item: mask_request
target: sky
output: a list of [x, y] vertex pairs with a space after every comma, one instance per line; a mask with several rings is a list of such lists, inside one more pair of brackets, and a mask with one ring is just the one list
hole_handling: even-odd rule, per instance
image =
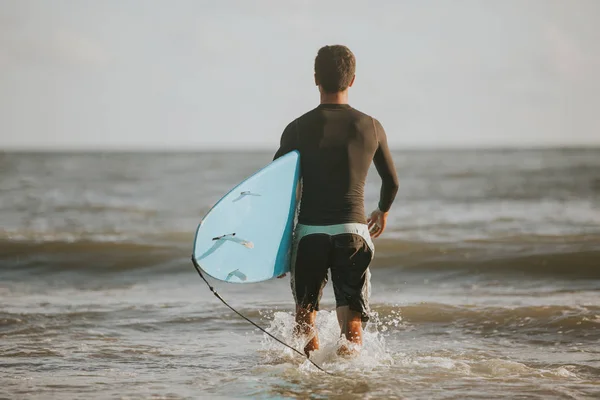
[[346, 44], [357, 57], [356, 82], [350, 90], [350, 105], [381, 120], [392, 148], [600, 146], [600, 2], [596, 0], [506, 0], [500, 1], [454, 0], [327, 1], [163, 0], [0, 0], [0, 149], [59, 150], [143, 150], [275, 149], [287, 123], [319, 104], [319, 94], [313, 80], [314, 57], [321, 45]]

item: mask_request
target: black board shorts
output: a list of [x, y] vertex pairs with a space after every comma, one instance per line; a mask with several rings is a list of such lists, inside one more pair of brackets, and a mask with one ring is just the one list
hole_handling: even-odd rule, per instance
[[372, 242], [369, 235], [365, 240], [365, 231], [368, 236], [368, 228], [362, 224], [346, 224], [343, 226], [354, 225], [360, 225], [358, 230], [348, 229], [335, 229], [335, 226], [312, 227], [299, 225], [296, 230], [292, 257], [291, 282], [293, 294], [297, 305], [310, 311], [319, 310], [319, 304], [323, 290], [328, 280], [328, 273], [329, 269], [333, 286], [336, 303], [336, 307], [347, 306], [352, 310], [361, 313], [362, 322], [369, 320], [370, 273], [368, 268], [374, 254]]

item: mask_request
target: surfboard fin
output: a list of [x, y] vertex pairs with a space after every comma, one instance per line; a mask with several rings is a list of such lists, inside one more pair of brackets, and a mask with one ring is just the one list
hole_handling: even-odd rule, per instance
[[212, 240], [214, 241], [218, 240], [225, 239], [229, 236], [231, 236], [232, 237], [236, 235], [235, 231], [234, 233], [221, 235], [222, 236], [213, 237]]
[[239, 239], [235, 237], [236, 233], [230, 233], [232, 234], [227, 234], [219, 236], [212, 238], [213, 241], [224, 240], [229, 240], [240, 244], [250, 249], [254, 248], [254, 244], [250, 241], [242, 240], [244, 239]]
[[237, 270], [232, 271], [227, 275], [226, 280], [227, 281], [229, 281], [231, 277], [235, 276], [241, 280], [242, 281], [246, 281], [247, 278], [245, 274], [238, 270], [240, 269], [235, 269]]
[[260, 197], [261, 195], [257, 193], [254, 193], [250, 191], [242, 191], [238, 197], [233, 200], [233, 202], [236, 202], [244, 198], [245, 196], [249, 196]]

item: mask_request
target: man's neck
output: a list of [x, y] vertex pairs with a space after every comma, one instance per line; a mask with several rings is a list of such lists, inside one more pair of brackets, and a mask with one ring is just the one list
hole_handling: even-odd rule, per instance
[[320, 104], [348, 104], [348, 89], [341, 92], [329, 93], [322, 91], [320, 95]]

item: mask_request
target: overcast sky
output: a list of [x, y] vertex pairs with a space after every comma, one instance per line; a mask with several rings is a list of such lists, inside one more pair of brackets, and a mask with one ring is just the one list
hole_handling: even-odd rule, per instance
[[350, 105], [381, 120], [393, 148], [422, 147], [600, 145], [600, 0], [404, 1], [239, 1], [23, 0], [0, 0], [0, 149], [28, 148], [35, 149], [256, 148], [275, 149], [286, 124], [318, 104], [318, 90], [313, 84], [313, 60], [320, 45], [345, 43], [357, 56], [357, 78], [350, 94]]

